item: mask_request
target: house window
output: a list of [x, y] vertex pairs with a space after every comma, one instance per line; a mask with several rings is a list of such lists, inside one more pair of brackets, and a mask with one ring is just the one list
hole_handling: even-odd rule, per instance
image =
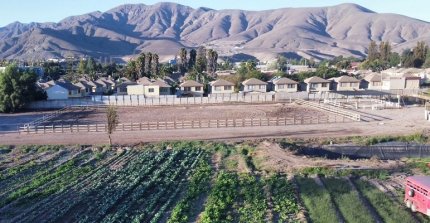
[[191, 87], [184, 87], [184, 91], [191, 91]]
[[253, 90], [253, 86], [252, 85], [248, 85], [248, 90]]
[[72, 95], [72, 91], [69, 91], [69, 95]]
[[222, 91], [222, 87], [220, 86], [215, 86], [215, 91]]
[[260, 89], [265, 89], [265, 85], [260, 85]]
[[352, 87], [356, 87], [357, 85], [357, 83], [351, 83], [350, 86]]
[[347, 83], [340, 83], [340, 86], [343, 87], [347, 87]]
[[224, 86], [224, 90], [232, 90], [232, 86]]
[[289, 89], [294, 88], [294, 84], [289, 84], [288, 83], [287, 88], [291, 88]]
[[316, 83], [311, 83], [310, 87], [313, 88], [318, 88], [318, 84]]
[[322, 83], [322, 87], [325, 88], [323, 87], [327, 87], [327, 83]]
[[201, 91], [201, 87], [195, 87], [195, 91]]
[[168, 92], [168, 88], [160, 88], [160, 92]]
[[154, 88], [149, 88], [148, 91], [150, 93], [154, 93]]
[[278, 89], [284, 89], [285, 87], [285, 85], [281, 84], [279, 86], [278, 84]]

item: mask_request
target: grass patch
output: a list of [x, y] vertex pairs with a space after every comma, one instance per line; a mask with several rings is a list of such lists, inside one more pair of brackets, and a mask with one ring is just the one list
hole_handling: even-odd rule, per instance
[[399, 204], [394, 202], [385, 194], [372, 185], [368, 182], [360, 180], [355, 180], [356, 185], [359, 190], [363, 195], [371, 204], [376, 210], [379, 215], [380, 215], [384, 222], [391, 223], [398, 223], [401, 218], [401, 222], [406, 223], [411, 223], [416, 221], [409, 212], [404, 207]]
[[359, 196], [357, 192], [352, 190], [352, 188], [348, 181], [344, 179], [327, 178], [323, 179], [323, 180], [334, 201], [342, 214], [346, 221], [347, 222], [355, 222], [359, 223], [364, 222], [373, 222], [373, 219], [371, 215], [360, 201]]
[[307, 167], [298, 171], [299, 174], [305, 176], [314, 175], [325, 176], [340, 177], [353, 175], [351, 176], [365, 176], [369, 178], [374, 179], [387, 180], [390, 175], [390, 174], [389, 170], [378, 169], [370, 170], [345, 169], [336, 169], [328, 167]]
[[328, 191], [322, 187], [317, 184], [313, 179], [307, 178], [302, 178], [298, 177], [297, 180], [298, 185], [300, 189], [300, 196], [309, 214], [309, 217], [313, 223], [329, 223], [338, 222], [338, 221], [334, 207], [331, 202], [330, 196]]

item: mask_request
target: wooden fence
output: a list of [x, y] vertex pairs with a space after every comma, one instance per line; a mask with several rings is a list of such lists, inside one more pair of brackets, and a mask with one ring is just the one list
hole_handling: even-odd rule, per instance
[[297, 102], [296, 103], [310, 107], [316, 109], [324, 111], [337, 115], [341, 116], [345, 118], [350, 119], [354, 121], [361, 121], [361, 117], [360, 114], [353, 113], [338, 107], [333, 106], [329, 106], [315, 102], [307, 101], [299, 99], [295, 101]]
[[[213, 128], [226, 128], [249, 127], [274, 126], [303, 125], [318, 124], [337, 123], [350, 122], [351, 120], [343, 116], [298, 116], [294, 116], [278, 118], [265, 118], [243, 119], [204, 120], [172, 121], [145, 122], [139, 123], [119, 123], [114, 131], [138, 131], [161, 130], [190, 129]], [[19, 128], [19, 133], [37, 133], [35, 134], [52, 133], [89, 132], [107, 132], [107, 124], [90, 124], [88, 125], [61, 125], [39, 126], [28, 126]]]

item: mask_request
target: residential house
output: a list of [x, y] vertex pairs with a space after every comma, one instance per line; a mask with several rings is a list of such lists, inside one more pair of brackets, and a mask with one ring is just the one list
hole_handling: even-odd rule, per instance
[[223, 79], [217, 79], [219, 80], [213, 81], [210, 84], [211, 88], [210, 89], [211, 94], [219, 94], [234, 93], [234, 84], [230, 82]]
[[127, 94], [132, 95], [145, 95], [145, 97], [157, 97], [161, 95], [170, 95], [171, 91], [171, 86], [161, 80], [151, 80], [146, 77], [143, 77], [138, 80], [136, 85], [131, 85], [127, 86]]
[[276, 92], [297, 92], [298, 90], [298, 82], [295, 81], [288, 78], [282, 77], [278, 77], [273, 79], [269, 82], [273, 83], [271, 85], [271, 89]]
[[371, 90], [382, 90], [382, 81], [384, 77], [382, 77], [387, 75], [384, 75], [376, 73], [372, 73], [364, 77], [363, 85], [363, 89], [364, 88]]
[[332, 90], [339, 91], [354, 91], [359, 89], [360, 87], [360, 80], [357, 79], [353, 77], [345, 75], [338, 77], [329, 79], [332, 81]]
[[90, 96], [92, 92], [93, 86], [89, 85], [86, 81], [81, 80], [73, 84], [76, 86], [80, 88], [81, 95], [84, 96]]
[[129, 80], [129, 79], [123, 77], [123, 78], [118, 79], [118, 84], [117, 82], [115, 86], [116, 88], [116, 94], [119, 95], [127, 95], [127, 88], [128, 86], [137, 85], [137, 83]]
[[203, 89], [204, 85], [193, 80], [188, 80], [180, 84], [180, 91], [181, 95], [186, 96], [203, 96], [204, 91]]
[[243, 92], [260, 92], [262, 93], [267, 92], [267, 87], [268, 83], [265, 82], [255, 78], [250, 78], [252, 79], [248, 79], [242, 82], [243, 88]]
[[102, 77], [98, 79], [97, 82], [102, 83], [103, 83], [105, 87], [108, 92], [114, 90], [116, 88], [116, 84], [115, 80], [114, 80], [110, 77]]
[[154, 84], [159, 86], [159, 95], [171, 95], [172, 93], [172, 86], [170, 86], [166, 81], [159, 79], [157, 79], [153, 81]]
[[76, 86], [69, 82], [67, 81], [61, 80], [59, 81], [50, 81], [40, 86], [42, 86], [47, 94], [47, 99], [50, 100], [56, 100], [74, 98], [82, 97], [81, 91], [80, 87]]
[[307, 92], [320, 92], [329, 91], [330, 89], [330, 81], [324, 79], [317, 76], [313, 76], [304, 80], [305, 85], [306, 83], [306, 88]]

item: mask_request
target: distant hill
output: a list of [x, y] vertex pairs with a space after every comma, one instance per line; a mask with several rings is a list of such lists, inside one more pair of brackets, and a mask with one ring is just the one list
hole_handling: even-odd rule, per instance
[[201, 45], [216, 49], [221, 56], [254, 57], [264, 60], [273, 58], [280, 53], [295, 56], [313, 57], [317, 59], [328, 58], [338, 55], [364, 57], [370, 40], [392, 42], [396, 51], [412, 47], [419, 41], [430, 42], [430, 23], [396, 14], [378, 14], [356, 4], [345, 4], [329, 7], [307, 8], [289, 8], [261, 11], [227, 10], [216, 10], [205, 8], [194, 8], [172, 3], [160, 3], [153, 5], [123, 5], [104, 12], [94, 12], [83, 15], [69, 17], [57, 23], [34, 23], [24, 24], [16, 22], [0, 28], [0, 58], [20, 59], [61, 58], [68, 56], [116, 57], [124, 59], [132, 57], [142, 51], [151, 51], [158, 52], [162, 59], [172, 58], [181, 47], [197, 47]]

